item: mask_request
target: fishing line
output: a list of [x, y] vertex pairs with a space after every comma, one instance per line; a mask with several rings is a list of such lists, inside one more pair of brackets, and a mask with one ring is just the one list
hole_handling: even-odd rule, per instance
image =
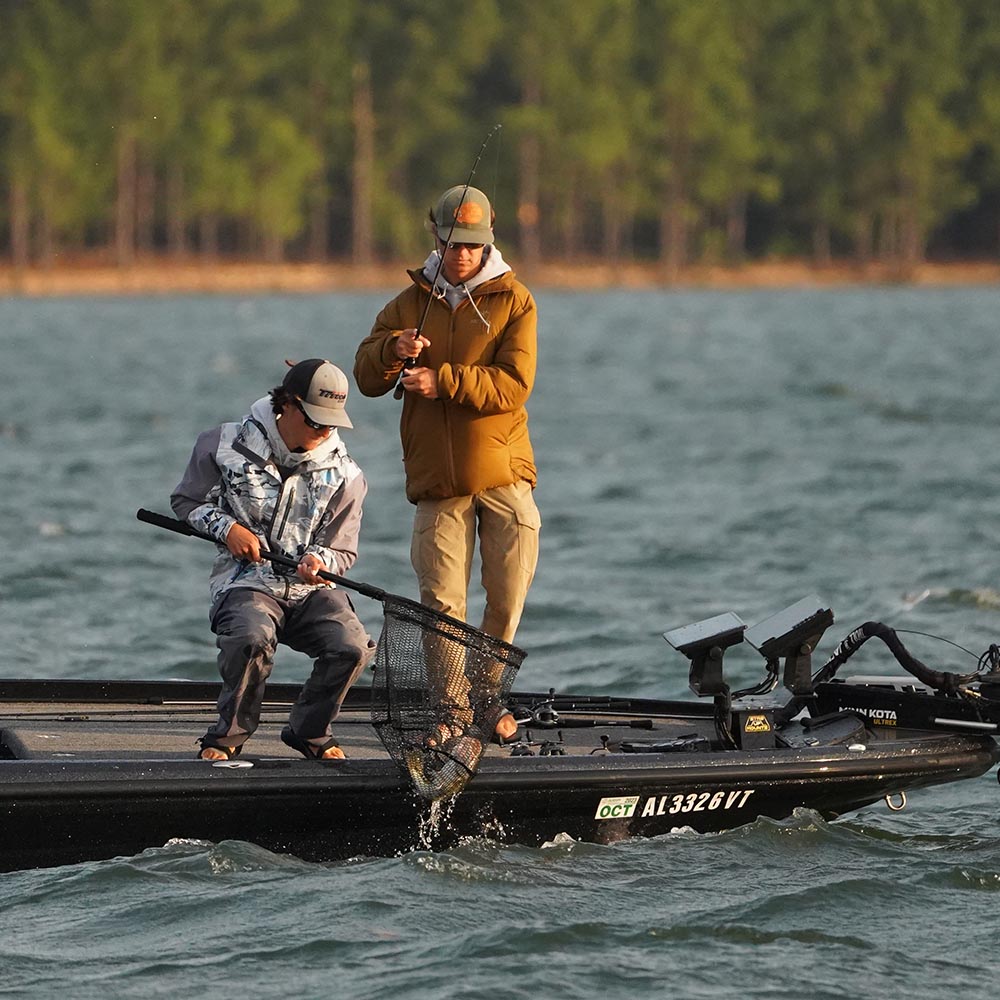
[[974, 659], [979, 659], [979, 656], [961, 645], [949, 639], [937, 635], [916, 630], [898, 628], [894, 630], [898, 633], [914, 634], [930, 638], [954, 646]]
[[[500, 155], [503, 137], [501, 130], [495, 144], [495, 152], [492, 188], [490, 196], [491, 205], [495, 214], [495, 207], [497, 203], [498, 178], [499, 174]], [[470, 294], [470, 303], [486, 327], [488, 333], [490, 329], [490, 312], [489, 305], [490, 297], [483, 297], [483, 312], [478, 307]], [[498, 124], [497, 128], [502, 129], [502, 125]], [[491, 218], [491, 228], [493, 228], [493, 222]]]
[[[500, 157], [500, 151], [502, 144], [502, 131], [495, 144], [496, 152], [494, 163], [494, 173], [491, 197], [491, 204], [495, 209], [498, 185], [498, 181]], [[502, 125], [498, 124], [497, 128], [502, 129]]]

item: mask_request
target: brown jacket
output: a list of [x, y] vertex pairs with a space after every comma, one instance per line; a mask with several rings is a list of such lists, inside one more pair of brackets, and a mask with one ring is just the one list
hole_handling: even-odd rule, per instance
[[[416, 363], [437, 370], [439, 398], [431, 400], [404, 392], [400, 425], [407, 496], [411, 502], [471, 495], [490, 488], [526, 480], [534, 487], [537, 474], [528, 433], [525, 405], [533, 387], [536, 365], [536, 305], [528, 289], [508, 271], [470, 291], [476, 307], [466, 298], [453, 313], [448, 303], [436, 298], [430, 304], [422, 332], [430, 342]], [[353, 373], [362, 394], [376, 397], [393, 390], [403, 365], [395, 354], [395, 340], [403, 329], [418, 327], [431, 285], [422, 271], [408, 271], [413, 283], [382, 309], [369, 336], [358, 347]], [[477, 311], [490, 322], [488, 331]]]

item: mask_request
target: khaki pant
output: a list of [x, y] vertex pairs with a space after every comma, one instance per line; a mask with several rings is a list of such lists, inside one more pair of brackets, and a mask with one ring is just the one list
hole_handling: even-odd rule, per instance
[[461, 620], [466, 621], [467, 599], [476, 534], [478, 530], [482, 572], [481, 582], [487, 599], [481, 630], [511, 643], [519, 624], [528, 591], [537, 565], [540, 518], [529, 483], [521, 481], [512, 485], [494, 488], [475, 495], [441, 500], [426, 500], [418, 502], [411, 546], [411, 559], [418, 581], [422, 603]]
[[[411, 560], [417, 575], [422, 604], [465, 622], [467, 599], [476, 534], [478, 530], [482, 568], [482, 585], [487, 598], [481, 630], [508, 643], [513, 641], [537, 563], [540, 520], [529, 483], [522, 481], [509, 486], [499, 487], [471, 496], [418, 502], [411, 547]], [[456, 662], [444, 668], [445, 659], [432, 648], [427, 652], [428, 663], [439, 665], [428, 673], [428, 681], [442, 719], [467, 725], [491, 703], [502, 666], [481, 665], [473, 672]], [[491, 732], [496, 719], [487, 725]]]

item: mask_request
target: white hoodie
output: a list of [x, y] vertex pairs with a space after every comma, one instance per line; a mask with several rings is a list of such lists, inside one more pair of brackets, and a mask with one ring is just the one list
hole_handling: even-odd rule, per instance
[[[440, 251], [434, 250], [428, 256], [423, 265], [423, 272], [428, 281], [433, 285], [433, 293], [437, 298], [445, 300], [454, 313], [463, 300], [468, 299], [485, 324], [489, 325], [476, 307], [470, 292], [480, 285], [512, 270], [503, 258], [500, 251], [495, 245], [487, 244], [484, 248], [481, 268], [464, 283], [456, 286], [447, 281], [440, 267], [441, 256]], [[435, 283], [435, 273], [438, 277]]]

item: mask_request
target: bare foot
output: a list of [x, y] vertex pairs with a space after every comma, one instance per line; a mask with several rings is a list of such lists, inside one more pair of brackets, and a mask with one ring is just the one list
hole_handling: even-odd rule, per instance
[[234, 755], [232, 747], [228, 754], [224, 751], [216, 747], [210, 746], [206, 746], [201, 751], [199, 755], [199, 759], [214, 761], [222, 761], [230, 759]]
[[[319, 759], [346, 759], [346, 755], [341, 748], [335, 746], [331, 746], [323, 753], [316, 758]], [[314, 746], [321, 746], [326, 740], [317, 741], [308, 741]]]
[[499, 720], [495, 728], [495, 733], [500, 737], [504, 739], [508, 739], [515, 735], [517, 731], [517, 724], [513, 715], [509, 713], [505, 713]]
[[465, 732], [465, 728], [457, 723], [438, 723], [432, 729], [426, 740], [426, 745], [430, 748], [435, 748], [440, 744], [444, 744], [451, 740], [461, 738]]

